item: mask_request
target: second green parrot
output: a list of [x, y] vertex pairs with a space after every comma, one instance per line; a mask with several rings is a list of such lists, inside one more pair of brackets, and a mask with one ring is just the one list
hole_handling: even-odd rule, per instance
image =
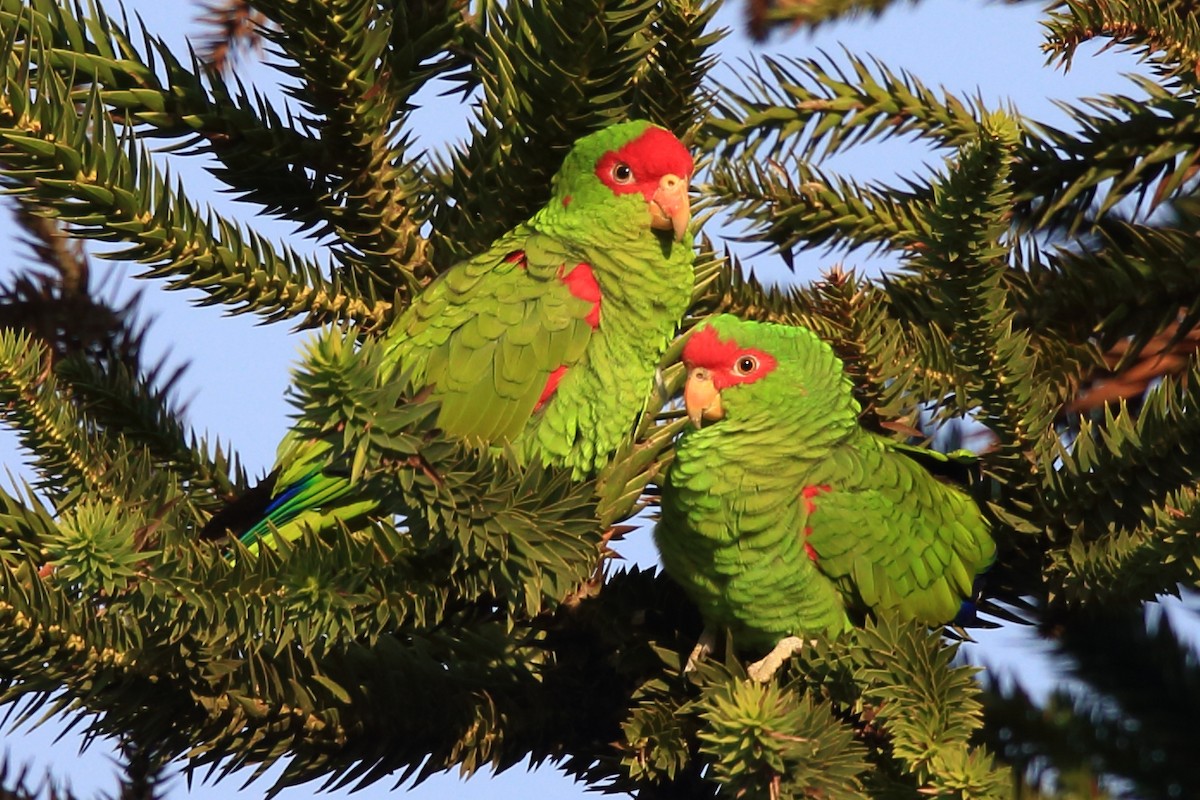
[[[837, 636], [865, 612], [884, 609], [933, 625], [950, 622], [972, 594], [974, 580], [993, 560], [995, 548], [984, 517], [969, 495], [934, 478], [895, 443], [858, 426], [859, 407], [840, 360], [826, 343], [802, 327], [744, 321], [724, 314], [702, 323], [689, 337], [682, 355], [687, 371], [685, 406], [696, 429], [682, 435], [663, 490], [661, 520], [654, 533], [666, 572], [696, 601], [708, 626], [730, 629], [739, 648], [767, 651], [786, 641], [793, 652], [804, 638]], [[767, 677], [782, 660], [777, 656], [761, 675]]]
[[[691, 298], [694, 279], [688, 186], [695, 165], [688, 151], [673, 134], [644, 120], [611, 125], [577, 141], [554, 177], [546, 206], [477, 255], [443, 272], [396, 321], [384, 341], [384, 380], [406, 376], [441, 403], [438, 426], [449, 434], [480, 443], [510, 444], [524, 460], [571, 468], [577, 477], [591, 475], [603, 465], [634, 428], [659, 360]], [[215, 516], [208, 529], [233, 530], [252, 549], [278, 535], [294, 539], [305, 526], [315, 530], [374, 509], [373, 500], [353, 494], [348, 476], [330, 469], [329, 447], [313, 438], [301, 425], [280, 445], [277, 465], [264, 488], [255, 492], [259, 508]]]

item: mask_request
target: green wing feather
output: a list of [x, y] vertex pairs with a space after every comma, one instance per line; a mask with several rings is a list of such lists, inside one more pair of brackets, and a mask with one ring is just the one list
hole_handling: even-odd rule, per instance
[[586, 321], [593, 303], [573, 296], [561, 276], [587, 258], [556, 240], [522, 227], [496, 242], [488, 251], [453, 267], [423, 293], [389, 333], [386, 359], [395, 371], [412, 373], [416, 383], [430, 386], [441, 405], [439, 425], [451, 435], [491, 442], [511, 441], [519, 437], [534, 414], [551, 373], [560, 367], [571, 367], [581, 362], [594, 329]]
[[816, 567], [837, 584], [851, 605], [899, 609], [901, 613], [934, 625], [952, 621], [965, 598], [971, 597], [975, 576], [990, 564], [994, 556], [994, 544], [979, 510], [967, 495], [934, 479], [913, 460], [893, 450], [887, 441], [865, 432], [855, 437], [857, 446], [836, 448], [819, 471], [830, 473], [829, 490], [810, 489], [811, 497], [800, 497], [804, 521], [800, 533], [817, 554]]
[[285, 488], [272, 498], [259, 520], [239, 536], [239, 540], [253, 553], [257, 553], [260, 546], [275, 547], [276, 535], [290, 541], [298, 538], [304, 529], [319, 530], [370, 512], [375, 506], [375, 501], [364, 499], [349, 503], [336, 503], [348, 494], [352, 484], [347, 476], [333, 473], [329, 471], [330, 444], [305, 436], [303, 432], [294, 430], [288, 434], [280, 445], [276, 463], [283, 465], [275, 477], [272, 485]]
[[[451, 435], [496, 443], [517, 440], [532, 417], [551, 373], [560, 366], [572, 367], [582, 360], [593, 329], [586, 321], [593, 304], [572, 295], [561, 275], [585, 259], [551, 238], [521, 227], [496, 242], [489, 250], [451, 268], [430, 285], [388, 332], [384, 360], [390, 378], [408, 374], [416, 385], [427, 385], [441, 405], [438, 425]], [[328, 472], [329, 445], [294, 430], [281, 444], [276, 463], [282, 465], [274, 484], [283, 488], [256, 523], [239, 538], [253, 550], [264, 543], [271, 547], [276, 535], [292, 540], [306, 527], [316, 530], [372, 511], [375, 504], [367, 498], [353, 503], [338, 503], [352, 490], [349, 477]]]

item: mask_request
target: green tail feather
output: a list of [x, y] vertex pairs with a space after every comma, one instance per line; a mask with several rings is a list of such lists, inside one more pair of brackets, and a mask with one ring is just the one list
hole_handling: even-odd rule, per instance
[[350, 493], [352, 484], [348, 478], [327, 474], [323, 465], [313, 467], [308, 473], [276, 494], [265, 510], [262, 518], [240, 536], [240, 540], [255, 555], [261, 545], [275, 548], [276, 536], [288, 541], [298, 539], [305, 528], [320, 530], [340, 522], [344, 522], [370, 512], [377, 506], [374, 500], [364, 499], [348, 504], [336, 504]]

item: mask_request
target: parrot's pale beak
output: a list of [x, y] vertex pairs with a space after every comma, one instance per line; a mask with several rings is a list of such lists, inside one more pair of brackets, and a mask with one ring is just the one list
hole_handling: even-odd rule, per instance
[[684, 391], [685, 408], [689, 419], [696, 428], [701, 428], [704, 420], [713, 421], [723, 418], [724, 414], [719, 390], [715, 387], [709, 370], [701, 367], [689, 369]]
[[688, 194], [688, 184], [686, 180], [673, 174], [663, 175], [649, 203], [651, 218], [651, 226], [656, 229], [673, 231], [675, 241], [681, 241], [686, 233], [691, 220], [690, 201]]

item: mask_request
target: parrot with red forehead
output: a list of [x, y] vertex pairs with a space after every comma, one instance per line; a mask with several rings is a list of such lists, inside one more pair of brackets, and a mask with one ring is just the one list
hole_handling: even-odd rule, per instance
[[[694, 277], [688, 189], [695, 163], [685, 147], [671, 132], [643, 120], [613, 124], [577, 141], [552, 180], [548, 204], [479, 254], [451, 267], [428, 286], [390, 328], [383, 343], [383, 380], [406, 378], [441, 404], [437, 424], [444, 432], [479, 444], [510, 445], [523, 461], [569, 468], [577, 478], [594, 474], [631, 433], [660, 359], [691, 299]], [[282, 443], [269, 485], [257, 493], [263, 508], [240, 538], [253, 549], [277, 535], [293, 539], [306, 527], [316, 530], [375, 509], [372, 500], [354, 494], [348, 476], [329, 469], [331, 450], [300, 426]], [[239, 528], [215, 517], [208, 528]], [[225, 519], [247, 519], [245, 509]]]
[[979, 508], [966, 493], [934, 478], [898, 444], [858, 426], [860, 408], [842, 364], [828, 344], [803, 327], [745, 321], [723, 314], [703, 323], [689, 335], [682, 356], [686, 368], [685, 407], [695, 429], [681, 436], [662, 491], [662, 515], [654, 534], [666, 572], [689, 593], [711, 629], [730, 629], [738, 648], [771, 653], [750, 668], [751, 677], [764, 681], [809, 638], [838, 636], [866, 613], [886, 608], [931, 625], [949, 623], [972, 594], [975, 577], [993, 561], [995, 546]]

